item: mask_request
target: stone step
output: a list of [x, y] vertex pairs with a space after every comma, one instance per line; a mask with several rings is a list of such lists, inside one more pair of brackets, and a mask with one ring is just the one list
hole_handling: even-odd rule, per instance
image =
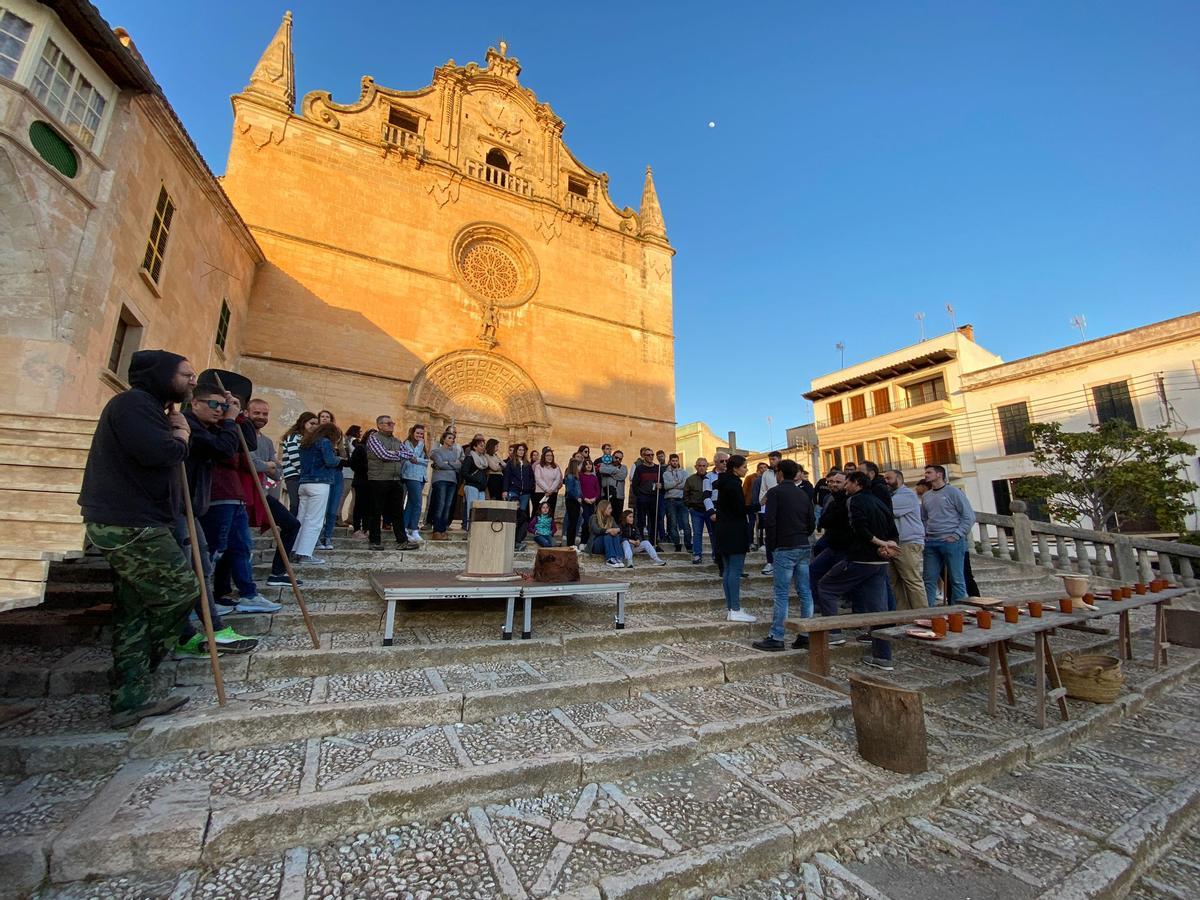
[[77, 432], [57, 430], [50, 431], [8, 427], [4, 419], [0, 417], [0, 444], [23, 445], [40, 448], [56, 448], [75, 449], [87, 451], [91, 447], [92, 432]]
[[82, 471], [86, 464], [88, 451], [87, 447], [81, 448], [38, 447], [22, 442], [15, 443], [0, 443], [0, 465], [11, 466], [25, 466], [33, 468], [64, 468], [78, 471], [81, 477]]
[[0, 413], [0, 428], [20, 432], [47, 432], [65, 434], [81, 434], [90, 435], [94, 432], [97, 422], [95, 417], [63, 415], [52, 415], [10, 412]]
[[[941, 880], [959, 897], [1000, 882], [1000, 896], [1085, 896], [1088, 879], [1122, 879], [1163, 840], [1178, 835], [1200, 798], [1191, 738], [1147, 739], [1166, 717], [1196, 730], [1196, 687], [1185, 680], [1200, 661], [1194, 654], [1161, 672], [1141, 669], [1116, 705], [1071, 704], [1072, 721], [1038, 732], [1025, 705], [988, 719], [979, 693], [926, 694], [931, 770], [912, 777], [882, 771], [858, 758], [844, 699], [816, 696], [798, 679], [801, 705], [743, 715], [752, 697], [730, 699], [737, 685], [683, 693], [659, 688], [618, 709], [585, 704], [449, 728], [423, 724], [274, 745], [272, 751], [198, 754], [129, 764], [69, 818], [65, 831], [42, 838], [53, 883], [118, 874], [140, 894], [223, 893], [222, 884], [251, 884], [290, 896], [377, 896], [394, 889], [440, 896], [572, 897], [775, 896], [756, 881], [793, 864], [803, 885], [813, 859], [831, 879], [829, 896], [886, 897], [867, 880], [920, 871], [927, 886], [948, 866], [967, 874], [969, 881]], [[903, 853], [856, 872], [865, 839], [878, 833], [874, 843], [885, 849], [907, 835]], [[772, 700], [793, 690], [791, 675], [764, 683]], [[1169, 691], [1180, 684], [1192, 718], [1174, 714]], [[934, 850], [941, 869], [921, 869]]]
[[0, 486], [33, 491], [58, 492], [77, 495], [81, 487], [83, 471], [81, 468], [69, 468], [48, 466], [3, 464], [0, 467]]
[[69, 517], [78, 520], [80, 516], [80, 508], [77, 501], [77, 491], [44, 491], [39, 488], [25, 485], [20, 485], [14, 488], [0, 488], [0, 508], [20, 513], [31, 518], [43, 518], [47, 515]]

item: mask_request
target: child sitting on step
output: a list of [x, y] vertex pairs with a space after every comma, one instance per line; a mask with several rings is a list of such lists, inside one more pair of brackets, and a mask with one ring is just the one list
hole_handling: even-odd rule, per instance
[[543, 499], [539, 505], [538, 512], [529, 523], [528, 532], [538, 546], [548, 548], [553, 546], [553, 537], [557, 530], [551, 510], [549, 501]]
[[659, 557], [652, 543], [643, 539], [643, 535], [637, 528], [634, 522], [635, 513], [632, 509], [623, 511], [620, 527], [625, 568], [633, 567], [633, 555], [637, 552], [646, 552], [655, 566], [665, 566], [667, 562]]

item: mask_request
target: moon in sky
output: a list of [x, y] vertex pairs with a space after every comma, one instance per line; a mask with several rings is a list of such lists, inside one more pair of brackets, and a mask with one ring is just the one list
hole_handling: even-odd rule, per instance
[[707, 126], [711, 129], [716, 127], [716, 125], [715, 121], [709, 121]]

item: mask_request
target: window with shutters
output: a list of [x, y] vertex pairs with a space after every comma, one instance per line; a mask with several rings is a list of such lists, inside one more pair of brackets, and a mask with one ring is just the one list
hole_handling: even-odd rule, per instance
[[164, 185], [158, 197], [142, 265], [142, 270], [147, 278], [156, 286], [160, 283], [164, 257], [166, 250], [168, 237], [174, 214], [174, 205]]
[[861, 394], [850, 397], [850, 411], [852, 420], [859, 420], [866, 417], [866, 400], [865, 395]]
[[225, 350], [228, 334], [231, 312], [226, 299], [222, 299], [221, 307], [215, 339], [215, 346], [223, 352]]
[[49, 123], [39, 120], [32, 123], [28, 132], [31, 145], [43, 159], [66, 177], [73, 178], [78, 174], [79, 160], [69, 141], [62, 137]]
[[98, 133], [106, 105], [106, 99], [80, 72], [53, 40], [48, 40], [33, 76], [31, 87], [33, 95], [47, 107], [85, 147], [91, 148]]
[[108, 371], [123, 383], [127, 383], [129, 366], [132, 355], [139, 349], [143, 329], [141, 323], [128, 308], [122, 306], [120, 315], [118, 319], [107, 365]]
[[839, 425], [845, 422], [842, 401], [838, 400], [827, 403], [828, 417], [828, 425]]
[[907, 405], [911, 407], [946, 399], [945, 381], [939, 376], [932, 379], [905, 386]]
[[15, 74], [32, 30], [32, 24], [0, 6], [0, 76], [11, 79]]
[[891, 411], [890, 393], [888, 388], [883, 388], [872, 391], [872, 397], [873, 415], [880, 415]]
[[997, 411], [1005, 455], [1033, 452], [1034, 447], [1029, 428], [1030, 420], [1028, 403], [1022, 402], [1000, 406]]
[[1127, 382], [1122, 381], [1093, 387], [1092, 390], [1098, 422], [1102, 424], [1113, 419], [1121, 419], [1136, 428], [1138, 425]]

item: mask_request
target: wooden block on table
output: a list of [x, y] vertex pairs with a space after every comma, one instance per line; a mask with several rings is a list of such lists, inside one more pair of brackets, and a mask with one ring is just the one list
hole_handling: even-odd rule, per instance
[[580, 576], [579, 554], [572, 548], [538, 548], [533, 571], [533, 581], [545, 583], [560, 583], [579, 582]]
[[927, 738], [921, 693], [860, 676], [850, 675], [850, 693], [859, 753], [869, 762], [891, 771], [907, 774], [923, 773], [928, 769]]

